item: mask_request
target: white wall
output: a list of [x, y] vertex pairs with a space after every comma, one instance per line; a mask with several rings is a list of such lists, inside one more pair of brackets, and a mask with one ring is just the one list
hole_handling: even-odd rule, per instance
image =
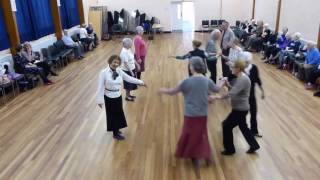
[[270, 27], [273, 28], [275, 27], [276, 23], [277, 10], [278, 4], [278, 0], [256, 0], [255, 17], [256, 20], [262, 20], [268, 23], [269, 23]]
[[[172, 1], [181, 1], [179, 0], [130, 0], [130, 4], [128, 0], [83, 0], [84, 4], [86, 19], [88, 18], [88, 12], [90, 5], [107, 5], [110, 11], [125, 9], [129, 11], [138, 9], [150, 16], [155, 16], [160, 19], [161, 23], [164, 27], [165, 32], [171, 30], [170, 5]], [[204, 20], [220, 19], [221, 7], [220, 9], [221, 4], [219, 3], [223, 2], [222, 7], [222, 18], [228, 20], [232, 25], [235, 24], [235, 21], [238, 20], [242, 13], [241, 8], [242, 2], [243, 0], [193, 0], [195, 7], [195, 28], [198, 29], [201, 27], [201, 21]]]
[[316, 42], [318, 35], [319, 26], [320, 22], [320, 0], [303, 0], [305, 1], [297, 0], [282, 0], [282, 9], [280, 23], [280, 27], [286, 26], [288, 27], [290, 32], [301, 32], [303, 36], [304, 39], [312, 40]]
[[[288, 27], [291, 33], [298, 32], [302, 33], [304, 39], [316, 41], [317, 39], [320, 21], [320, 0], [282, 0], [282, 3], [280, 19], [280, 31], [284, 26]], [[259, 20], [263, 20], [269, 23], [271, 28], [275, 28], [278, 2], [278, 0], [256, 0], [256, 15], [255, 19]], [[243, 9], [251, 9], [252, 5], [248, 8], [249, 4], [245, 3], [242, 8]], [[249, 1], [253, 0], [244, 0], [244, 3]]]

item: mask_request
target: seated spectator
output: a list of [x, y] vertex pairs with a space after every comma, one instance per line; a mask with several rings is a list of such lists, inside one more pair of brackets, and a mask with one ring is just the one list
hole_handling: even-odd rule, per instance
[[96, 47], [99, 43], [98, 37], [97, 36], [93, 29], [92, 23], [89, 23], [87, 28], [86, 29], [88, 34], [92, 39], [93, 37], [94, 43], [94, 44]]
[[81, 60], [80, 59], [84, 58], [84, 56], [82, 56], [81, 45], [79, 42], [74, 42], [72, 38], [69, 35], [68, 37], [68, 33], [65, 29], [64, 32], [64, 34], [62, 38], [63, 43], [64, 41], [65, 46], [69, 47], [67, 48], [72, 48], [74, 53], [74, 55], [77, 59]]
[[283, 49], [284, 50], [291, 44], [292, 40], [291, 34], [287, 33], [285, 37], [285, 38], [284, 42], [281, 36], [277, 41], [276, 46], [275, 45], [271, 51], [271, 54], [265, 62], [266, 63], [276, 64], [278, 59], [280, 55], [280, 53]]
[[282, 34], [278, 37], [277, 37], [278, 35], [276, 31], [272, 37], [271, 35], [270, 40], [269, 38], [270, 44], [266, 47], [264, 55], [265, 56], [261, 59], [263, 60], [268, 59], [268, 60], [264, 62], [268, 62], [272, 54], [277, 54], [277, 47], [281, 47], [287, 41], [286, 36], [288, 32], [288, 28], [286, 27], [285, 26], [282, 30]]
[[279, 64], [278, 69], [286, 69], [287, 65], [289, 62], [289, 60], [292, 60], [298, 52], [300, 48], [301, 44], [300, 40], [301, 38], [301, 34], [297, 32], [293, 36], [293, 41], [287, 46], [285, 50], [281, 50], [280, 53], [279, 60]]
[[306, 82], [307, 82], [305, 87], [307, 88], [305, 89], [312, 89], [316, 88], [314, 86], [315, 84], [317, 79], [320, 78], [320, 61], [319, 59], [319, 64], [313, 68], [311, 69], [309, 77]]
[[270, 43], [272, 37], [272, 33], [270, 27], [269, 29], [269, 24], [267, 23], [265, 23], [264, 26], [263, 34], [261, 35], [262, 39], [262, 50], [265, 51], [265, 48], [268, 43]]
[[42, 68], [35, 65], [31, 63], [22, 55], [23, 51], [23, 46], [20, 44], [19, 44], [16, 49], [17, 53], [14, 57], [14, 61], [15, 67], [16, 72], [22, 74], [28, 74], [39, 75], [43, 81], [43, 83], [46, 85], [50, 85], [54, 83], [48, 79], [46, 74], [44, 73]]
[[257, 28], [251, 32], [253, 32], [254, 33], [250, 36], [247, 46], [245, 48], [246, 50], [253, 51], [257, 51], [259, 45], [262, 44], [262, 36], [264, 28], [263, 23], [263, 21], [258, 21], [257, 26]]
[[[313, 70], [315, 70], [320, 63], [320, 53], [318, 49], [316, 47], [316, 43], [309, 41], [307, 44], [307, 52], [305, 56], [305, 62], [303, 63], [298, 62], [300, 61], [295, 61], [294, 69], [295, 75], [299, 77], [300, 79], [308, 81], [310, 80], [310, 75]], [[308, 82], [307, 81], [306, 87], [308, 86]]]
[[40, 56], [40, 54], [33, 51], [32, 48], [31, 44], [27, 42], [25, 42], [23, 46], [22, 56], [29, 61], [30, 64], [35, 65], [38, 67], [41, 67], [46, 76], [48, 76], [50, 73], [53, 76], [58, 76], [58, 74], [53, 71], [51, 66], [49, 65], [47, 61], [43, 61]]
[[248, 30], [246, 31], [250, 34], [252, 34], [255, 29], [256, 29], [257, 25], [255, 20], [253, 19], [252, 18], [251, 23], [252, 24], [248, 25]]
[[86, 50], [90, 50], [91, 47], [95, 48], [93, 47], [95, 47], [93, 42], [93, 38], [90, 37], [87, 32], [85, 24], [81, 25], [81, 26], [79, 30], [80, 41], [85, 45], [86, 49]]

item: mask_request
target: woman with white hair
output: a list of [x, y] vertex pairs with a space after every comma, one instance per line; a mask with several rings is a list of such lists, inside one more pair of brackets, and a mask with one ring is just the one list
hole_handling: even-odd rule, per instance
[[223, 138], [224, 151], [221, 152], [222, 155], [232, 155], [236, 152], [235, 147], [233, 141], [233, 129], [237, 126], [239, 126], [240, 130], [245, 138], [250, 147], [247, 153], [251, 154], [256, 152], [260, 147], [247, 125], [246, 120], [246, 116], [250, 108], [249, 102], [250, 90], [251, 83], [249, 78], [244, 72], [246, 66], [244, 61], [240, 60], [236, 60], [232, 66], [232, 72], [236, 78], [229, 92], [225, 95], [217, 96], [211, 95], [209, 98], [210, 100], [231, 98], [231, 104], [232, 110], [225, 120], [224, 120], [222, 124]]
[[287, 46], [285, 50], [280, 51], [279, 60], [279, 64], [278, 69], [286, 69], [288, 64], [290, 60], [293, 60], [295, 56], [298, 52], [300, 48], [301, 44], [300, 40], [301, 38], [301, 33], [297, 32], [293, 35], [293, 42], [292, 40], [288, 46]]
[[[123, 47], [120, 54], [121, 62], [121, 67], [123, 71], [127, 74], [132, 77], [136, 77], [136, 69], [139, 69], [139, 64], [135, 61], [133, 52], [131, 50], [133, 42], [132, 41], [130, 38], [124, 38], [122, 42], [123, 43]], [[126, 95], [125, 100], [130, 101], [135, 101], [133, 100], [137, 97], [131, 95], [130, 92], [137, 89], [137, 85], [123, 80], [124, 88], [126, 91]]]
[[191, 57], [190, 62], [190, 70], [193, 75], [186, 79], [181, 82], [174, 88], [166, 89], [168, 88], [161, 88], [159, 91], [160, 94], [175, 95], [181, 92], [184, 97], [184, 123], [183, 128], [177, 147], [175, 155], [179, 158], [190, 158], [194, 166], [197, 178], [200, 178], [199, 159], [205, 159], [208, 166], [211, 162], [212, 155], [208, 136], [207, 124], [208, 104], [208, 94], [211, 92], [219, 92], [224, 85], [225, 81], [220, 81], [218, 86], [211, 80], [202, 74], [206, 71], [206, 67], [203, 61], [200, 57]]
[[243, 52], [240, 57], [240, 59], [245, 61], [246, 67], [244, 71], [250, 79], [251, 81], [251, 86], [249, 99], [250, 111], [250, 122], [251, 124], [250, 129], [253, 135], [257, 137], [263, 137], [259, 134], [258, 130], [257, 121], [257, 105], [255, 93], [255, 84], [258, 84], [261, 91], [261, 98], [264, 99], [264, 90], [262, 86], [261, 77], [260, 79], [259, 71], [257, 66], [251, 63], [252, 58], [252, 54], [248, 52]]
[[210, 35], [209, 39], [207, 43], [206, 48], [205, 50], [207, 54], [207, 59], [206, 57], [207, 62], [207, 66], [210, 72], [210, 77], [216, 84], [216, 77], [217, 71], [216, 67], [217, 61], [217, 52], [219, 48], [219, 44], [221, 40], [221, 33], [220, 31], [216, 29]]
[[140, 79], [141, 79], [141, 73], [145, 71], [145, 58], [147, 53], [147, 49], [146, 44], [142, 37], [144, 30], [142, 26], [138, 26], [136, 29], [136, 31], [137, 35], [134, 38], [135, 55], [135, 59], [139, 65], [140, 67], [140, 68], [137, 72], [137, 78]]

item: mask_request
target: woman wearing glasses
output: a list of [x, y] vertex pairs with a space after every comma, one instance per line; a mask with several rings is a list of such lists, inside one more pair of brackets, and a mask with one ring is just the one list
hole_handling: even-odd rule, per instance
[[128, 126], [127, 125], [126, 119], [123, 111], [121, 91], [122, 89], [122, 84], [124, 80], [130, 83], [142, 86], [146, 86], [143, 81], [135, 78], [128, 75], [119, 68], [121, 61], [119, 55], [112, 55], [108, 61], [109, 66], [101, 71], [99, 78], [98, 90], [98, 94], [97, 101], [100, 108], [102, 108], [104, 104], [106, 109], [107, 123], [107, 131], [113, 131], [113, 137], [118, 140], [124, 140], [125, 138], [119, 130]]

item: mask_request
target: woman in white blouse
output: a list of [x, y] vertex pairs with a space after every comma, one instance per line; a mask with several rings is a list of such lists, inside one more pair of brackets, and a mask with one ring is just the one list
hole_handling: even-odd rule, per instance
[[[121, 61], [121, 69], [127, 74], [132, 77], [136, 77], [136, 66], [139, 71], [139, 65], [135, 60], [134, 55], [131, 49], [133, 44], [132, 40], [129, 38], [124, 38], [122, 42], [123, 43], [123, 47], [120, 54]], [[133, 96], [129, 93], [133, 90], [135, 90], [137, 89], [137, 85], [129, 82], [124, 81], [124, 88], [126, 91], [126, 96], [125, 100], [130, 101], [134, 101], [135, 96]]]
[[105, 104], [107, 119], [107, 131], [113, 131], [113, 137], [118, 140], [124, 140], [124, 137], [119, 130], [123, 128], [127, 127], [126, 119], [123, 111], [121, 91], [123, 80], [128, 82], [142, 86], [146, 86], [143, 81], [132, 77], [128, 75], [119, 68], [121, 61], [119, 55], [112, 55], [108, 61], [109, 66], [101, 71], [99, 78], [98, 93], [97, 101], [100, 108]]

